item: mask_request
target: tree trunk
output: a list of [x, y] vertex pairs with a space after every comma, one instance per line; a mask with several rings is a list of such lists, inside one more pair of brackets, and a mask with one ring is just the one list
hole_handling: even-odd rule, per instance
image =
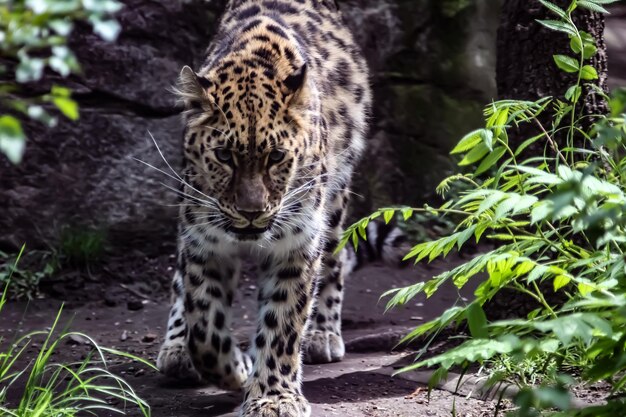
[[[542, 97], [551, 96], [565, 100], [563, 96], [569, 87], [576, 83], [576, 74], [568, 74], [557, 68], [552, 56], [556, 54], [575, 56], [569, 47], [569, 40], [566, 34], [549, 30], [538, 23], [536, 19], [556, 19], [555, 15], [535, 0], [504, 0], [501, 12], [501, 22], [498, 30], [496, 78], [499, 99], [514, 99], [535, 100]], [[579, 8], [574, 13], [574, 19], [579, 30], [587, 32], [596, 39], [598, 53], [587, 63], [595, 67], [600, 78], [594, 83], [607, 92], [607, 68], [606, 47], [604, 39], [604, 15]], [[606, 102], [590, 88], [583, 88], [582, 115], [602, 114], [607, 112]], [[523, 129], [511, 137], [513, 148], [534, 133]], [[553, 2], [564, 9], [568, 7], [570, 0], [553, 0]]]

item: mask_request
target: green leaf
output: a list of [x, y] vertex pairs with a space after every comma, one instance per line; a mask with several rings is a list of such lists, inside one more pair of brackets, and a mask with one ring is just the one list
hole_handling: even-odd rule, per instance
[[494, 190], [491, 194], [484, 199], [479, 205], [475, 215], [478, 215], [490, 209], [501, 201], [505, 198], [506, 194], [501, 191]]
[[580, 31], [579, 34], [580, 40], [577, 41], [578, 44], [579, 42], [582, 46], [577, 49], [576, 53], [580, 54], [582, 52], [584, 59], [588, 59], [594, 56], [597, 52], [596, 40], [592, 35], [584, 31]]
[[596, 12], [604, 14], [609, 14], [608, 10], [607, 10], [595, 1], [578, 0], [577, 5], [583, 8]]
[[75, 121], [79, 118], [78, 104], [70, 98], [64, 97], [53, 97], [52, 101], [61, 112], [68, 118]]
[[115, 13], [120, 10], [124, 6], [117, 1], [109, 0], [82, 0], [82, 4], [87, 10], [98, 13], [107, 13], [111, 14]]
[[538, 198], [534, 196], [530, 195], [525, 195], [521, 197], [521, 198], [517, 203], [515, 207], [512, 212], [513, 216], [524, 211], [528, 209], [535, 204], [538, 200]]
[[560, 178], [564, 180], [565, 181], [574, 180], [578, 178], [575, 171], [572, 170], [572, 169], [565, 165], [559, 165], [557, 168], [557, 172]]
[[342, 238], [337, 246], [334, 250], [333, 255], [338, 255], [343, 250], [350, 240], [351, 234], [350, 230], [346, 230], [343, 235]]
[[73, 27], [73, 23], [69, 20], [60, 19], [56, 19], [49, 22], [48, 21], [48, 25], [59, 35], [65, 37], [69, 35]]
[[488, 147], [482, 142], [477, 145], [459, 162], [459, 166], [465, 166], [470, 165], [482, 159], [489, 151]]
[[450, 153], [455, 154], [462, 153], [470, 150], [476, 145], [481, 142], [481, 132], [486, 129], [480, 129], [471, 132], [464, 136], [454, 148]]
[[494, 220], [498, 220], [503, 218], [514, 209], [521, 198], [521, 196], [513, 193], [514, 194], [508, 194], [506, 199], [503, 200], [498, 206], [495, 211], [495, 215]]
[[478, 339], [486, 339], [489, 337], [487, 329], [487, 319], [482, 307], [478, 302], [474, 302], [468, 306], [466, 312], [466, 316], [472, 337]]
[[433, 390], [443, 381], [447, 378], [448, 374], [448, 370], [443, 367], [439, 367], [435, 372], [434, 371], [428, 381], [428, 386], [429, 390]]
[[548, 271], [548, 267], [543, 265], [536, 265], [534, 269], [528, 274], [527, 278], [526, 278], [528, 282], [532, 282], [543, 277]]
[[582, 67], [581, 72], [581, 78], [584, 80], [594, 80], [598, 79], [598, 75], [596, 70], [593, 66], [589, 65], [586, 65]]
[[593, 36], [589, 33], [581, 30], [580, 32], [579, 30], [579, 35], [582, 40], [583, 44], [595, 44], [595, 40]]
[[392, 220], [395, 213], [395, 211], [391, 209], [384, 211], [383, 216], [385, 223], [387, 224]]
[[545, 136], [543, 133], [541, 133], [524, 141], [516, 150], [514, 154], [515, 154], [516, 157], [523, 152], [526, 148], [532, 144]]
[[431, 251], [433, 246], [433, 242], [423, 242], [413, 247], [409, 253], [403, 258], [404, 261], [416, 257], [415, 263], [419, 262], [422, 259]]
[[460, 250], [464, 243], [473, 235], [476, 228], [476, 226], [473, 226], [469, 227], [463, 231], [458, 233], [458, 238], [456, 243], [457, 245], [457, 249], [459, 249]]
[[577, 36], [571, 36], [570, 39], [570, 48], [574, 53], [579, 54], [580, 54], [583, 48], [583, 44], [582, 39]]
[[498, 162], [505, 153], [507, 149], [503, 146], [499, 146], [494, 149], [481, 163], [475, 172], [475, 175], [478, 175], [486, 171], [490, 168], [497, 162]]
[[506, 194], [502, 192], [497, 190], [493, 190], [487, 197], [482, 200], [475, 214], [478, 215], [492, 208], [496, 204], [505, 198]]
[[491, 130], [483, 129], [480, 131], [480, 135], [483, 142], [487, 147], [490, 151], [494, 150], [493, 149], [493, 133]]
[[533, 175], [526, 180], [526, 184], [533, 184], [537, 183], [551, 185], [555, 185], [560, 184], [564, 181], [556, 175], [550, 173], [539, 169], [527, 166], [519, 166], [516, 168], [520, 171], [528, 173]]
[[352, 244], [356, 252], [357, 249], [358, 251], [359, 241], [358, 234], [353, 229], [351, 237], [352, 241]]
[[585, 59], [589, 59], [593, 57], [597, 53], [597, 49], [596, 45], [592, 44], [585, 44], [583, 48], [583, 56]]
[[573, 73], [579, 71], [579, 66], [578, 62], [574, 59], [568, 56], [564, 55], [554, 55], [553, 58], [557, 66], [562, 70], [568, 73]]
[[71, 95], [71, 90], [68, 88], [56, 85], [53, 85], [50, 92], [51, 95], [59, 97], [64, 97], [69, 98]]
[[582, 282], [580, 282], [577, 286], [578, 290], [582, 296], [585, 296], [589, 294], [595, 290], [595, 287], [589, 284]]
[[482, 222], [484, 223], [479, 223], [476, 227], [475, 234], [474, 232], [476, 242], [479, 242], [482, 236], [487, 229], [491, 227], [491, 223], [489, 222]]
[[54, 127], [56, 124], [56, 118], [52, 117], [41, 105], [31, 105], [27, 107], [26, 113], [30, 118], [38, 121], [44, 124], [48, 127]]
[[568, 13], [572, 13], [577, 7], [576, 1], [572, 1], [568, 7], [567, 10]]
[[564, 287], [571, 281], [570, 277], [566, 275], [560, 275], [556, 276], [553, 283], [555, 292]]
[[556, 5], [545, 0], [539, 0], [542, 5], [550, 10], [558, 16], [564, 19], [567, 17], [567, 13], [562, 9]]
[[575, 36], [576, 34], [576, 28], [572, 25], [566, 22], [559, 21], [555, 20], [537, 20], [537, 22], [551, 30], [567, 33], [568, 35]]
[[553, 205], [551, 201], [543, 201], [535, 205], [531, 213], [531, 223], [534, 224], [543, 220], [547, 218], [552, 213], [553, 209]]
[[582, 92], [582, 88], [581, 87], [577, 85], [573, 85], [567, 90], [565, 94], [565, 98], [571, 102], [574, 103], [578, 102]]
[[509, 108], [504, 108], [499, 111], [496, 118], [495, 125], [495, 133], [496, 137], [500, 138], [502, 134], [506, 127], [506, 123], [508, 119], [509, 112]]
[[408, 366], [399, 372], [404, 372], [426, 366], [432, 366], [441, 364], [442, 367], [449, 368], [455, 364], [463, 364], [468, 362], [476, 362], [480, 363], [493, 357], [498, 354], [507, 354], [513, 351], [515, 347], [520, 345], [519, 337], [512, 335], [504, 335], [495, 340], [489, 339], [474, 339], [468, 340], [459, 346], [447, 350], [443, 353]]
[[366, 230], [367, 226], [367, 222], [363, 222], [358, 225], [357, 230], [360, 237], [365, 241], [367, 241], [367, 235]]
[[37, 81], [42, 77], [45, 66], [44, 60], [39, 58], [31, 58], [27, 56], [19, 60], [20, 62], [16, 70], [15, 75], [17, 83], [24, 83], [28, 82]]
[[19, 120], [12, 116], [6, 115], [0, 117], [0, 151], [5, 154], [12, 163], [16, 164], [21, 161], [25, 148], [25, 137]]
[[121, 30], [121, 26], [117, 21], [113, 20], [102, 20], [98, 17], [94, 17], [89, 19], [93, 26], [94, 32], [100, 36], [103, 39], [110, 42], [115, 40]]
[[65, 78], [71, 73], [71, 69], [64, 60], [54, 56], [49, 58], [48, 63], [49, 67]]

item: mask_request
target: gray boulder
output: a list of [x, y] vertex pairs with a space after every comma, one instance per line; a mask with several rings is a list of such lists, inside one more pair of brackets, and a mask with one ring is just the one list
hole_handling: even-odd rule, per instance
[[[135, 160], [139, 159], [160, 169], [167, 169], [151, 139], [151, 133], [172, 166], [179, 167], [181, 128], [173, 96], [169, 91], [183, 65], [199, 65], [225, 1], [125, 0], [126, 6], [117, 16], [124, 29], [115, 44], [104, 43], [85, 28], [77, 31], [71, 43], [83, 66], [83, 75], [69, 80], [48, 79], [45, 83], [62, 82], [71, 86], [81, 107], [79, 122], [62, 121], [56, 128], [48, 130], [31, 122], [26, 127], [29, 138], [25, 160], [17, 167], [0, 157], [0, 249], [15, 249], [25, 242], [31, 248], [55, 244], [61, 230], [68, 225], [99, 228], [107, 232], [112, 249], [123, 251], [133, 248], [145, 253], [158, 252], [165, 244], [169, 250], [174, 239], [176, 218], [175, 196], [162, 183], [174, 185], [167, 176]], [[466, 131], [481, 124], [481, 105], [494, 96], [494, 39], [498, 15], [498, 0], [346, 0], [339, 3], [363, 48], [372, 68], [373, 82], [377, 98], [369, 148], [363, 166], [356, 174], [354, 214], [363, 214], [381, 205], [396, 203], [416, 204], [432, 198], [435, 185], [453, 167], [447, 153], [454, 142]]]

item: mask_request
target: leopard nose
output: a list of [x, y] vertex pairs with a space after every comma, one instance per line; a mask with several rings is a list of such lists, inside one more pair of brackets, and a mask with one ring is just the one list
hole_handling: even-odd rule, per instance
[[251, 222], [252, 222], [262, 215], [264, 213], [261, 211], [244, 211], [240, 210], [239, 213], [244, 217]]

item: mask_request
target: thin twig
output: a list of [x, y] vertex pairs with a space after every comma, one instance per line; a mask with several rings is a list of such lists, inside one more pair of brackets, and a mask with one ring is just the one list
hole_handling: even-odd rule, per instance
[[139, 297], [147, 300], [153, 302], [153, 301], [150, 297], [143, 293], [124, 284], [119, 284], [121, 288], [122, 288]]
[[534, 119], [534, 120], [538, 126], [545, 135], [552, 148], [557, 154], [561, 159], [563, 163], [567, 165], [567, 161], [560, 151], [554, 140], [545, 129], [541, 123], [536, 119]]

